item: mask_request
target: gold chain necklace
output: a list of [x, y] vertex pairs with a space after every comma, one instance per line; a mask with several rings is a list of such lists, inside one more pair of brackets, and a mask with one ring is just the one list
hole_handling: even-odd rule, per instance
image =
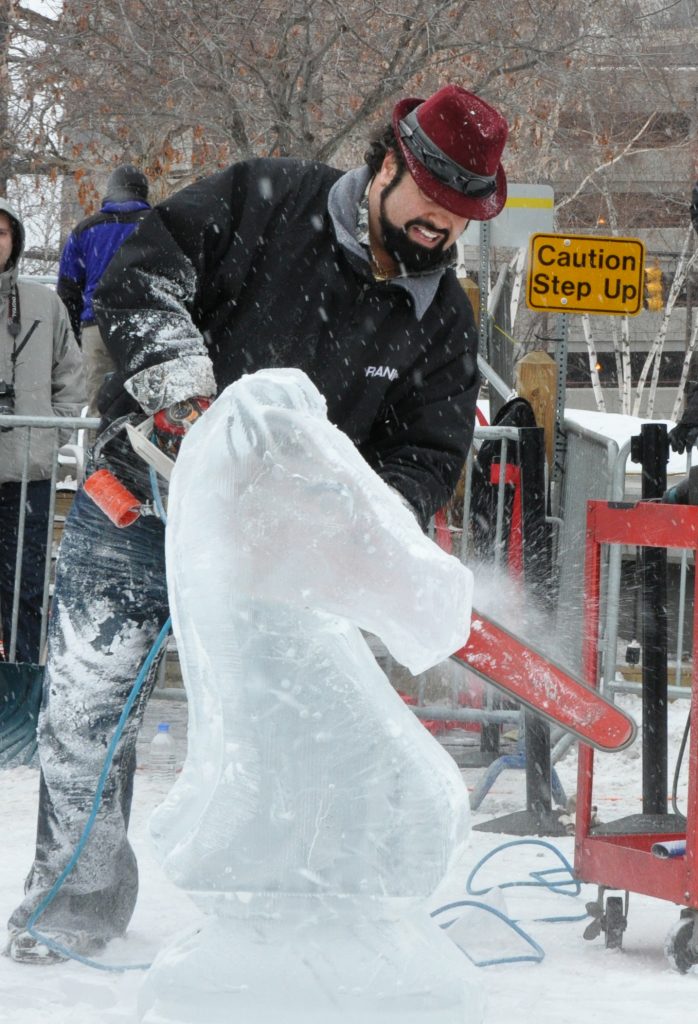
[[381, 265], [376, 256], [369, 242], [369, 251], [371, 259], [371, 267], [374, 278], [379, 281], [383, 281], [388, 280], [394, 276], [394, 272], [387, 270]]

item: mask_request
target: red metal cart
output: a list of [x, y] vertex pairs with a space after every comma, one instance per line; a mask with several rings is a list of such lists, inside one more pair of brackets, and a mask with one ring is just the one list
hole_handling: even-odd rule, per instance
[[[643, 801], [643, 813], [600, 825], [592, 825], [594, 750], [580, 743], [579, 754], [575, 857], [575, 874], [582, 881], [599, 885], [598, 901], [587, 906], [594, 919], [584, 934], [587, 939], [605, 933], [606, 945], [620, 947], [627, 920], [629, 894], [633, 892], [668, 900], [685, 908], [667, 940], [666, 952], [677, 968], [684, 972], [698, 962], [698, 887], [696, 826], [698, 821], [698, 703], [695, 699], [698, 683], [698, 571], [694, 596], [692, 693], [688, 753], [688, 796], [685, 816], [674, 813], [647, 813]], [[623, 544], [655, 549], [698, 548], [698, 507], [641, 502], [633, 505], [595, 501], [588, 503], [585, 584], [585, 626], [584, 679], [591, 685], [598, 686], [600, 596], [602, 545]], [[661, 860], [651, 852], [654, 845], [673, 840], [685, 840], [685, 855]], [[625, 892], [625, 897], [606, 896], [607, 889]], [[645, 712], [643, 689], [643, 720]]]

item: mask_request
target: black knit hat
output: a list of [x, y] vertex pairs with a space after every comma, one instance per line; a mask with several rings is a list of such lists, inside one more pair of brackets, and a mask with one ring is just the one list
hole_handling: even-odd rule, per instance
[[134, 165], [126, 164], [118, 167], [111, 173], [107, 182], [105, 201], [122, 202], [133, 200], [148, 200], [148, 181], [145, 175]]

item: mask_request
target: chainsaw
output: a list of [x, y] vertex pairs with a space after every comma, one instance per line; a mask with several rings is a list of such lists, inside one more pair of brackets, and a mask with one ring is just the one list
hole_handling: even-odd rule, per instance
[[[451, 656], [488, 684], [492, 685], [539, 715], [569, 732], [583, 742], [602, 751], [621, 750], [633, 743], [636, 733], [635, 722], [597, 690], [483, 614], [473, 608], [468, 642]], [[85, 488], [116, 525], [127, 526], [139, 515], [149, 511], [105, 470], [99, 470], [86, 481]], [[174, 465], [174, 459], [150, 440], [156, 425], [151, 416], [136, 427], [126, 422], [125, 428], [134, 451], [162, 477], [169, 481]]]

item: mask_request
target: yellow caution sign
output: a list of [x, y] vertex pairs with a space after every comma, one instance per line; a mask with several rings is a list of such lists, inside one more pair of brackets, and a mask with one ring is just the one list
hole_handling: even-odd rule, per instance
[[532, 310], [617, 315], [637, 315], [643, 307], [645, 245], [640, 239], [582, 235], [537, 233], [532, 236], [530, 242], [526, 300]]

